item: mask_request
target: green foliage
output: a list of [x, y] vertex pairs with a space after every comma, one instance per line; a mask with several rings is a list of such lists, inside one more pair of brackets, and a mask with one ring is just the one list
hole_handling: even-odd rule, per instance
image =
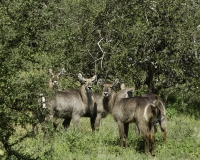
[[[168, 120], [167, 141], [167, 145], [164, 147], [161, 134], [159, 127], [156, 136], [156, 154], [155, 158], [150, 155], [146, 156], [144, 153], [144, 141], [141, 135], [138, 139], [135, 133], [135, 125], [131, 124], [130, 127], [128, 142], [130, 146], [126, 149], [119, 146], [119, 136], [117, 124], [114, 120], [113, 117], [109, 116], [101, 122], [101, 126], [99, 132], [93, 132], [90, 130], [89, 119], [87, 118], [82, 118], [79, 128], [75, 130], [71, 127], [70, 129], [66, 131], [61, 127], [59, 127], [57, 132], [53, 132], [55, 133], [47, 139], [43, 141], [43, 134], [42, 132], [34, 138], [29, 137], [25, 139], [20, 143], [13, 145], [13, 148], [21, 153], [25, 156], [30, 155], [32, 159], [49, 159], [58, 160], [70, 159], [68, 160], [77, 159], [94, 159], [98, 160], [109, 159], [138, 159], [136, 160], [145, 159], [165, 159], [175, 159], [179, 160], [184, 159], [199, 159], [199, 135], [200, 127], [199, 122], [192, 118], [191, 117], [182, 115], [178, 116], [175, 114]], [[14, 137], [11, 137], [11, 140], [18, 136], [22, 136], [25, 134], [25, 130], [19, 127]]]
[[[200, 104], [198, 98], [200, 93], [199, 86], [199, 52], [200, 46], [199, 27], [200, 7], [198, 1], [184, 0], [186, 1], [176, 0], [153, 1], [149, 0], [143, 1], [113, 0], [97, 1], [83, 0], [29, 0], [25, 1], [21, 0], [14, 2], [10, 0], [2, 0], [0, 3], [0, 54], [0, 116], [2, 117], [0, 123], [0, 134], [2, 146], [10, 155], [11, 151], [16, 157], [20, 155], [21, 151], [15, 153], [9, 141], [10, 137], [15, 133], [15, 125], [21, 125], [24, 129], [28, 125], [36, 121], [34, 114], [38, 112], [38, 105], [37, 101], [40, 93], [44, 93], [47, 98], [51, 94], [47, 88], [47, 84], [49, 80], [48, 69], [51, 68], [56, 72], [64, 67], [68, 74], [61, 79], [62, 89], [73, 88], [78, 88], [77, 75], [80, 72], [89, 77], [96, 74], [101, 78], [112, 81], [117, 77], [128, 86], [136, 86], [136, 90], [135, 95], [140, 95], [146, 92], [151, 91], [160, 95], [167, 103], [167, 109], [169, 109], [169, 119], [173, 119], [174, 115], [183, 114], [190, 115], [199, 120], [199, 108]], [[108, 158], [116, 158], [115, 151], [121, 155], [121, 150], [117, 147], [108, 150], [115, 153]], [[109, 137], [108, 143], [116, 143], [116, 141]], [[84, 145], [78, 143], [74, 146], [81, 146], [81, 150]], [[84, 140], [92, 141], [90, 136]], [[86, 151], [83, 149], [82, 154], [84, 155]], [[105, 159], [104, 153], [101, 159]], [[77, 138], [82, 135], [76, 134]], [[95, 90], [100, 90], [97, 86]]]

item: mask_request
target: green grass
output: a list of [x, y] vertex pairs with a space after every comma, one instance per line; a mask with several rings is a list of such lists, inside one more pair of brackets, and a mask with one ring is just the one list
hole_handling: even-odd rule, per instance
[[[13, 147], [25, 155], [29, 155], [33, 158], [41, 160], [135, 160], [182, 160], [195, 160], [200, 159], [200, 122], [191, 117], [183, 115], [174, 115], [170, 114], [168, 121], [167, 140], [167, 144], [165, 147], [163, 144], [160, 129], [156, 134], [156, 156], [154, 157], [150, 155], [146, 156], [144, 153], [144, 143], [142, 137], [136, 140], [136, 137], [134, 124], [130, 125], [129, 136], [128, 140], [129, 144], [128, 148], [123, 148], [119, 147], [119, 139], [118, 128], [116, 123], [110, 115], [101, 121], [101, 129], [97, 132], [92, 132], [90, 128], [89, 119], [87, 118], [82, 118], [80, 124], [79, 129], [75, 129], [71, 128], [67, 131], [60, 126], [58, 130], [51, 135], [45, 140], [43, 140], [43, 134], [41, 131], [39, 135], [33, 137], [25, 138], [22, 142], [15, 145]], [[15, 141], [16, 138], [25, 134], [25, 130], [18, 128], [17, 134], [13, 137], [11, 141]], [[10, 159], [15, 159], [14, 157]]]

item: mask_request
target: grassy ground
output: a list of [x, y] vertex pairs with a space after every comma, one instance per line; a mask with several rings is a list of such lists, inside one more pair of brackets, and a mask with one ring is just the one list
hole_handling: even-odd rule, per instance
[[[33, 138], [26, 138], [20, 143], [14, 145], [14, 148], [18, 150], [26, 155], [31, 155], [32, 158], [43, 160], [161, 160], [195, 160], [200, 159], [200, 122], [191, 117], [183, 115], [172, 115], [173, 111], [169, 111], [168, 123], [167, 138], [167, 145], [163, 147], [161, 133], [159, 129], [156, 135], [156, 156], [154, 157], [150, 155], [146, 156], [144, 153], [144, 143], [142, 137], [136, 140], [136, 136], [135, 131], [134, 124], [130, 125], [129, 136], [128, 140], [129, 144], [129, 148], [119, 148], [119, 137], [117, 125], [111, 116], [107, 117], [101, 121], [101, 129], [97, 132], [92, 132], [90, 128], [89, 119], [87, 118], [82, 118], [81, 121], [80, 128], [76, 130], [72, 129], [72, 128], [66, 132], [62, 127], [59, 127], [58, 131], [55, 132], [44, 141], [42, 132], [38, 135]], [[13, 137], [11, 141], [15, 141], [16, 137], [21, 136], [25, 135], [25, 130], [18, 128], [17, 136]]]

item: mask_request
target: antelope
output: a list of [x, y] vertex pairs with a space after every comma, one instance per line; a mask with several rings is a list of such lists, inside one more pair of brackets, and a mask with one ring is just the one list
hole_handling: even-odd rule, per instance
[[[90, 117], [90, 122], [92, 130], [92, 131], [97, 130], [99, 130], [100, 124], [101, 119], [106, 117], [108, 113], [104, 110], [103, 105], [103, 97], [102, 93], [94, 92], [93, 91], [94, 104], [93, 108], [94, 112], [92, 112], [92, 114], [87, 115], [89, 114], [83, 115], [86, 117]], [[67, 117], [66, 117], [64, 121], [63, 122], [63, 127], [67, 129], [69, 126], [71, 119]], [[74, 93], [80, 92], [80, 91], [73, 89], [68, 89], [66, 90], [65, 91], [65, 92], [69, 92], [69, 94], [72, 92], [76, 92]]]
[[[157, 115], [156, 120], [154, 125], [155, 131], [156, 133], [157, 131], [156, 124], [158, 121], [161, 130], [164, 144], [166, 144], [166, 134], [167, 122], [166, 113], [165, 104], [162, 99], [162, 98], [155, 94], [151, 93], [145, 93], [147, 94], [143, 94], [142, 97], [148, 97], [151, 101], [155, 101], [157, 97], [158, 99], [158, 108], [156, 108], [158, 114]], [[120, 89], [122, 90], [126, 89], [127, 90], [127, 94], [129, 98], [132, 97], [132, 90], [133, 92], [134, 88], [126, 88], [124, 83], [121, 83], [120, 85]], [[136, 131], [139, 136], [139, 134], [140, 132], [136, 126]]]
[[122, 96], [120, 95], [127, 93], [127, 89], [123, 89], [117, 93], [112, 89], [119, 83], [119, 79], [116, 79], [113, 84], [108, 83], [102, 84], [103, 86], [103, 106], [105, 110], [112, 114], [114, 118], [118, 125], [120, 138], [120, 146], [123, 147], [123, 146], [127, 147], [127, 140], [129, 128], [129, 123], [132, 123], [131, 122], [135, 123], [137, 127], [142, 134], [145, 142], [145, 153], [148, 154], [149, 152], [149, 147], [151, 141], [152, 149], [152, 155], [155, 155], [155, 138], [154, 123], [156, 119], [157, 111], [156, 109], [158, 104], [157, 99], [153, 102], [146, 97], [140, 97], [122, 98]]
[[96, 80], [96, 75], [95, 75], [91, 78], [88, 79], [83, 77], [81, 73], [78, 73], [78, 78], [81, 83], [81, 85], [80, 90], [70, 89], [67, 91], [56, 91], [55, 96], [47, 102], [46, 107], [49, 111], [49, 113], [45, 118], [45, 123], [46, 123], [54, 118], [56, 118], [56, 120], [54, 124], [55, 129], [59, 123], [61, 118], [64, 118], [65, 120], [62, 124], [66, 126], [64, 127], [68, 127], [72, 119], [74, 127], [77, 127], [79, 123], [80, 117], [90, 117], [91, 121], [91, 125], [95, 118], [95, 114], [97, 113], [97, 106], [95, 102], [94, 101], [92, 85]]
[[[48, 87], [48, 89], [56, 91], [57, 89], [58, 91], [60, 87], [58, 86], [61, 86], [59, 82], [60, 81], [60, 77], [66, 73], [66, 72], [65, 68], [61, 68], [63, 69], [59, 72], [55, 74], [53, 73], [52, 69], [49, 69], [49, 73], [51, 76], [49, 80]], [[46, 108], [45, 103], [45, 98], [42, 93], [40, 93], [40, 97], [41, 97], [38, 102], [41, 104], [42, 104], [43, 108]]]
[[[62, 75], [64, 75], [66, 72], [65, 68], [61, 68], [63, 69], [59, 72], [54, 74], [52, 70], [53, 69], [49, 69], [49, 73], [51, 76], [48, 83], [48, 89], [51, 90], [55, 91], [59, 89], [59, 86], [61, 86], [59, 82]], [[43, 106], [42, 107], [42, 109], [45, 109], [46, 107], [46, 100], [43, 94], [44, 93], [41, 93], [39, 94], [40, 98], [38, 100], [39, 105]], [[43, 120], [43, 116], [40, 114], [42, 114], [41, 112], [41, 108], [39, 108], [39, 112], [38, 114], [40, 115], [35, 115], [35, 118], [36, 116], [39, 120], [39, 122], [42, 122]], [[36, 123], [32, 125], [32, 132], [38, 133], [38, 124]]]
[[[94, 106], [95, 110], [94, 110], [93, 114], [89, 115], [85, 115], [84, 117], [90, 117], [90, 120], [92, 131], [97, 130], [99, 130], [100, 125], [100, 121], [101, 119], [106, 117], [108, 113], [104, 110], [103, 105], [103, 98], [101, 93], [94, 92], [93, 94], [94, 100]], [[63, 123], [63, 127], [67, 129], [69, 126], [71, 119], [69, 118], [65, 118], [64, 122]]]
[[[156, 119], [156, 122], [158, 122], [161, 130], [164, 144], [166, 144], [166, 137], [167, 123], [166, 112], [165, 105], [162, 99], [160, 98], [162, 97], [160, 97], [155, 94], [151, 93], [147, 93], [147, 94], [142, 95], [142, 97], [148, 97], [151, 101], [155, 101], [157, 96], [158, 98], [158, 106], [157, 111], [158, 109], [157, 113], [158, 112]], [[155, 125], [155, 132], [157, 132], [156, 125], [157, 124], [153, 124]]]

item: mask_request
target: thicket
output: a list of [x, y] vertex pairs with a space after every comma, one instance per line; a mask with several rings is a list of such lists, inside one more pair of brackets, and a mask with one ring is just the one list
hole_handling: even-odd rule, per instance
[[2, 0], [0, 3], [0, 15], [1, 19], [0, 24], [0, 76], [0, 139], [2, 146], [9, 154], [13, 154], [17, 157], [20, 153], [12, 148], [12, 144], [9, 143], [9, 139], [15, 132], [14, 125], [26, 126], [37, 121], [31, 117], [38, 109], [37, 99], [40, 92], [47, 93], [48, 69], [51, 68], [57, 72], [64, 67], [67, 72], [67, 76], [62, 79], [63, 88], [74, 87], [78, 87], [77, 80], [77, 76], [78, 72], [82, 72], [86, 76], [91, 76], [97, 74], [99, 78], [103, 78], [111, 81], [117, 77], [129, 86], [136, 86], [138, 95], [149, 91], [159, 94], [172, 107], [180, 113], [191, 114], [198, 118], [200, 106], [199, 97], [200, 92], [199, 88], [200, 64], [200, 26], [199, 22], [200, 14], [200, 4], [199, 0], [170, 0], [156, 1], [148, 0], [142, 1], [138, 0], [134, 1], [124, 0], [97, 0], [93, 1], [89, 0], [20, 0], [16, 1], [8, 0]]

